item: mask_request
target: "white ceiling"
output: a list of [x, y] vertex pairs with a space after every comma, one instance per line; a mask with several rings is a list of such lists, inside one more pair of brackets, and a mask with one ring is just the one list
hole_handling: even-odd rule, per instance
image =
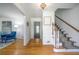
[[4, 17], [13, 18], [19, 18], [23, 16], [19, 9], [13, 4], [11, 3], [0, 3], [0, 17]]
[[[40, 7], [40, 3], [17, 3], [19, 4], [15, 4], [25, 15], [29, 15], [31, 17], [37, 17], [42, 16], [42, 11]], [[47, 10], [54, 10], [54, 11], [59, 8], [66, 8], [64, 9], [68, 8], [72, 8], [78, 4], [74, 3], [51, 3], [49, 4], [48, 2], [46, 9]]]
[[[10, 3], [0, 3], [0, 17], [8, 17], [15, 18], [19, 18], [24, 15], [30, 17], [37, 17], [42, 16], [42, 11], [40, 7], [40, 2], [39, 4], [35, 3], [18, 3], [14, 4]], [[59, 8], [66, 8], [64, 9], [68, 8], [72, 8], [78, 4], [74, 3], [76, 4], [73, 4], [69, 3], [71, 4], [67, 3], [50, 3], [52, 4], [47, 4], [46, 10], [55, 10]]]
[[42, 15], [42, 11], [39, 7], [38, 5], [30, 3], [22, 3], [20, 4], [16, 4], [16, 5], [25, 15], [29, 15], [30, 17], [37, 16], [41, 16]]

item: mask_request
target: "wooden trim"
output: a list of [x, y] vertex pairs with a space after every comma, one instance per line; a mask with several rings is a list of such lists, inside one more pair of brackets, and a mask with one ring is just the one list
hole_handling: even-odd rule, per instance
[[79, 32], [79, 30], [70, 24], [59, 17], [55, 15], [57, 18], [66, 24], [72, 28], [76, 31]]

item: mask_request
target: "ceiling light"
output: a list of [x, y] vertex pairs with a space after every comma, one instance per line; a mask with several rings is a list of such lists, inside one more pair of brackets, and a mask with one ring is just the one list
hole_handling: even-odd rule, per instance
[[41, 3], [40, 6], [43, 10], [44, 10], [47, 5], [45, 3]]

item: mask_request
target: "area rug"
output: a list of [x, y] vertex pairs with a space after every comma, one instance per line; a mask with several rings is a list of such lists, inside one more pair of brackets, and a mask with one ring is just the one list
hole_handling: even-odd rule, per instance
[[2, 49], [10, 45], [16, 41], [14, 40], [6, 43], [0, 43], [0, 49]]

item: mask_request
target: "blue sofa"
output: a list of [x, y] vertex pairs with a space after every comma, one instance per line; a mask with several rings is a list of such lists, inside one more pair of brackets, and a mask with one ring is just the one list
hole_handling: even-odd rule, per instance
[[17, 32], [13, 31], [9, 34], [5, 34], [1, 35], [2, 42], [6, 42], [5, 43], [12, 40], [12, 39], [16, 40], [16, 33]]

